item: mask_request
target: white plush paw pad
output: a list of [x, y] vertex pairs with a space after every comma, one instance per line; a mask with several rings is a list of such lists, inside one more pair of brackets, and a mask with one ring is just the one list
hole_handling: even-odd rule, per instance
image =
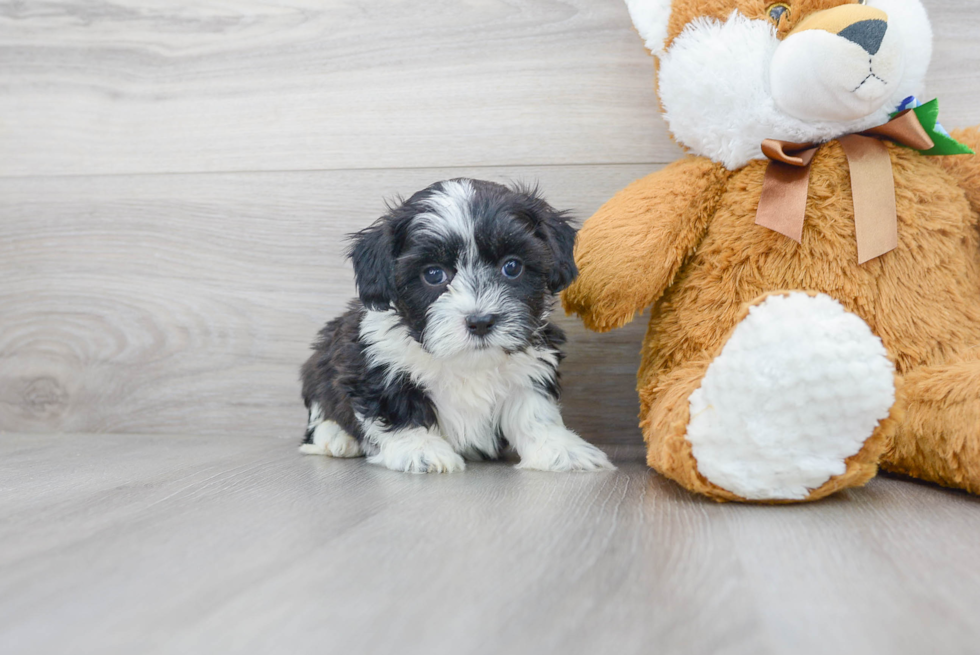
[[414, 473], [450, 473], [465, 470], [465, 461], [443, 438], [426, 433], [405, 432], [401, 434], [393, 434], [384, 440], [377, 453], [368, 458], [369, 463], [378, 464], [392, 470]]
[[585, 441], [575, 433], [563, 428], [552, 428], [545, 433], [538, 435], [536, 439], [521, 449], [521, 460], [516, 468], [556, 472], [577, 471], [610, 470], [615, 468], [610, 462], [604, 452], [595, 446]]
[[341, 428], [337, 423], [328, 420], [320, 423], [315, 427], [312, 437], [312, 443], [305, 443], [300, 446], [300, 452], [313, 455], [323, 455], [340, 458], [349, 458], [362, 456], [363, 452], [360, 443]]
[[845, 459], [858, 453], [881, 421], [888, 417], [895, 399], [894, 368], [881, 341], [858, 316], [849, 313], [830, 296], [795, 293], [770, 297], [750, 310], [749, 315], [738, 325], [720, 355], [711, 363], [699, 389], [690, 396], [690, 420], [687, 433], [700, 474], [716, 485], [749, 500], [800, 500], [846, 469]]

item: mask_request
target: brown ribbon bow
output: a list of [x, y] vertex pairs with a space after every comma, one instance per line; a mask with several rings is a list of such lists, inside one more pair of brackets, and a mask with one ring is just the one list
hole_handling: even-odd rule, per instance
[[[934, 147], [933, 141], [920, 123], [914, 111], [906, 110], [890, 122], [863, 132], [838, 138], [848, 161], [853, 199], [859, 265], [896, 249], [898, 244], [896, 200], [891, 160], [883, 140], [890, 140], [917, 150], [928, 150]], [[767, 168], [755, 223], [768, 228], [801, 243], [809, 183], [810, 165], [815, 154], [822, 144], [810, 143], [796, 143], [767, 139], [762, 143], [762, 151], [770, 161]]]

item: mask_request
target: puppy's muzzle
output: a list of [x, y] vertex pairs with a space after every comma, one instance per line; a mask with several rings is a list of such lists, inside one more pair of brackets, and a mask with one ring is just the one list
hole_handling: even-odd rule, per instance
[[472, 314], [466, 317], [465, 322], [468, 331], [475, 336], [486, 336], [492, 330], [498, 319], [498, 315], [494, 314], [482, 314], [480, 315]]

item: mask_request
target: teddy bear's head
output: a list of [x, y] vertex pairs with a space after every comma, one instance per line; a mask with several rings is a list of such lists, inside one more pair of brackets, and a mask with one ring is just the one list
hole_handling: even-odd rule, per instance
[[734, 169], [763, 156], [760, 145], [766, 137], [795, 142], [821, 142], [884, 124], [907, 96], [920, 96], [932, 52], [932, 31], [921, 0], [653, 0], [626, 0], [634, 25], [658, 60], [658, 90], [665, 118], [676, 140], [691, 151]]

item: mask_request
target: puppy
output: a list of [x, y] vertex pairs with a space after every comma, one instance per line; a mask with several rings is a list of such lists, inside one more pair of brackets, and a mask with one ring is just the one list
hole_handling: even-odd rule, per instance
[[350, 252], [359, 296], [346, 313], [324, 326], [302, 371], [303, 395], [310, 416], [302, 453], [342, 457], [368, 456], [368, 461], [394, 470], [417, 473], [462, 471], [465, 460], [495, 459], [510, 445], [520, 457], [519, 468], [553, 471], [613, 469], [603, 452], [564, 427], [558, 404], [560, 392], [558, 368], [565, 334], [547, 320], [556, 295], [578, 275], [573, 256], [575, 229], [535, 192], [484, 181], [457, 179], [437, 183], [421, 191], [354, 236]]

